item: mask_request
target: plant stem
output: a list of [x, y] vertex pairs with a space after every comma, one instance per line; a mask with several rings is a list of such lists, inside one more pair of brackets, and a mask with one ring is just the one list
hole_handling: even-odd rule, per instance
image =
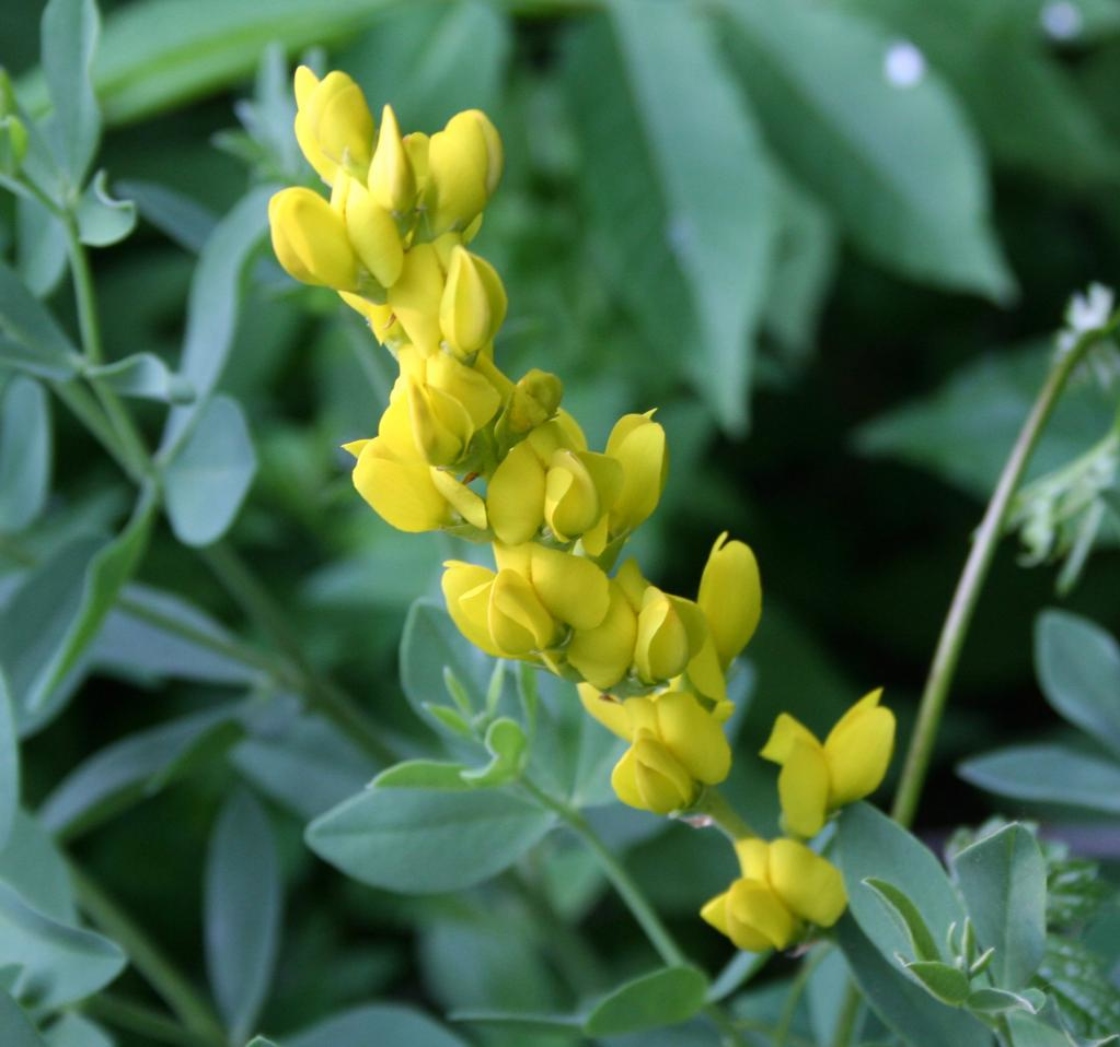
[[855, 1033], [863, 998], [861, 993], [854, 981], [849, 981], [842, 1009], [838, 1019], [831, 1047], [850, 1047]]
[[69, 872], [79, 906], [94, 923], [125, 950], [131, 963], [188, 1029], [210, 1044], [223, 1045], [227, 1042], [224, 1032], [209, 1004], [142, 929], [71, 860]]
[[726, 837], [733, 843], [740, 840], [753, 838], [759, 835], [737, 812], [717, 787], [711, 786], [705, 788], [694, 806], [683, 815], [683, 820], [687, 820], [695, 816], [706, 817], [723, 832]]
[[137, 1034], [147, 1040], [169, 1044], [177, 1047], [226, 1047], [224, 1037], [220, 1040], [186, 1029], [156, 1011], [141, 1004], [106, 994], [89, 997], [81, 1006], [83, 1011], [91, 1017], [125, 1031]]
[[290, 682], [306, 699], [308, 703], [347, 732], [354, 742], [381, 764], [392, 764], [398, 757], [376, 725], [346, 692], [317, 674], [304, 655], [300, 641], [267, 590], [231, 546], [222, 541], [199, 551], [200, 555], [233, 598], [281, 650], [291, 664]]
[[[555, 813], [595, 856], [608, 879], [643, 931], [662, 961], [669, 966], [690, 965], [689, 960], [623, 864], [598, 835], [578, 811], [550, 795], [527, 779], [523, 779], [521, 784], [539, 804]], [[722, 1033], [725, 1043], [741, 1047], [744, 1043], [733, 1021], [718, 1004], [709, 1003], [703, 1011]]]
[[1036, 444], [1071, 374], [1091, 346], [1112, 334], [1115, 323], [1086, 332], [1070, 350], [1053, 366], [1013, 447], [974, 539], [940, 635], [923, 694], [892, 812], [893, 818], [905, 827], [912, 824], [921, 795], [951, 685], [973, 614], [1003, 532], [1011, 502]]
[[143, 474], [123, 449], [116, 432], [103, 413], [102, 409], [83, 386], [71, 380], [51, 382], [51, 387], [57, 396], [96, 439], [130, 479], [138, 484], [143, 481]]

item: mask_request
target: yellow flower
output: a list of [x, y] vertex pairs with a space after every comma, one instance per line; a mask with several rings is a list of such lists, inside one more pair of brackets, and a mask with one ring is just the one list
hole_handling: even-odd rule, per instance
[[349, 239], [344, 218], [326, 200], [310, 189], [298, 187], [280, 190], [270, 198], [268, 209], [273, 249], [279, 262], [290, 275], [302, 282], [350, 292], [358, 290], [359, 259]]
[[663, 814], [689, 806], [695, 800], [700, 784], [713, 785], [723, 781], [730, 771], [731, 751], [720, 724], [692, 693], [676, 690], [665, 691], [653, 696], [630, 698], [621, 703], [603, 699], [597, 688], [584, 683], [578, 689], [584, 708], [613, 732], [632, 743], [612, 773], [612, 785], [621, 800], [631, 806]]
[[440, 303], [444, 286], [444, 272], [435, 246], [429, 243], [415, 244], [405, 255], [399, 279], [388, 290], [388, 301], [396, 318], [409, 340], [424, 357], [438, 351], [441, 335], [439, 321]]
[[823, 744], [804, 726], [788, 714], [782, 714], [777, 718], [770, 738], [761, 753], [763, 757], [781, 765], [779, 792], [786, 831], [805, 838], [815, 835], [823, 826], [828, 814], [873, 792], [883, 780], [892, 754], [895, 730], [895, 717], [891, 711], [879, 705], [882, 690], [878, 688], [853, 705], [833, 728]]
[[840, 918], [847, 904], [847, 896], [840, 873], [832, 864], [797, 841], [782, 838], [771, 843], [752, 838], [735, 843], [742, 874], [727, 891], [711, 899], [700, 912], [704, 920], [731, 939], [738, 948], [750, 951], [786, 948], [802, 934], [806, 922], [829, 928]]
[[648, 684], [669, 680], [685, 672], [693, 658], [701, 650], [707, 637], [706, 621], [696, 604], [682, 598], [670, 595], [652, 585], [645, 588], [638, 617], [638, 630], [635, 652], [635, 668], [640, 679]]
[[489, 119], [478, 110], [469, 110], [453, 116], [443, 130], [431, 136], [427, 150], [427, 179], [426, 194], [431, 232], [436, 235], [449, 230], [465, 230], [481, 213], [500, 178], [503, 160], [500, 138]]
[[383, 288], [391, 287], [399, 278], [404, 264], [404, 250], [395, 221], [386, 209], [380, 206], [360, 182], [343, 172], [339, 172], [333, 188], [331, 206], [343, 215], [348, 237], [362, 264]]
[[524, 435], [553, 418], [559, 407], [563, 393], [562, 381], [555, 375], [538, 369], [532, 369], [519, 379], [512, 391], [506, 413], [505, 426], [508, 433], [516, 437]]
[[721, 666], [725, 670], [747, 644], [755, 631], [760, 617], [762, 596], [757, 564], [751, 548], [741, 541], [728, 541], [726, 531], [714, 543], [702, 576], [697, 602], [707, 619]]
[[593, 628], [575, 631], [565, 651], [567, 661], [597, 692], [608, 691], [626, 676], [632, 663], [637, 635], [637, 615], [616, 580], [610, 580], [608, 611], [602, 622]]
[[490, 345], [506, 315], [508, 301], [500, 278], [491, 264], [457, 244], [451, 250], [447, 275], [439, 310], [439, 323], [444, 338], [455, 353], [462, 357], [469, 356]]
[[606, 454], [620, 462], [623, 472], [622, 488], [610, 514], [610, 531], [612, 535], [622, 535], [631, 532], [653, 512], [661, 496], [667, 473], [667, 450], [664, 430], [661, 425], [652, 421], [653, 411], [643, 414], [624, 415], [614, 426], [607, 443]]
[[350, 77], [341, 72], [331, 72], [321, 80], [305, 65], [296, 70], [294, 81], [295, 94], [298, 109], [294, 126], [296, 138], [307, 160], [328, 185], [333, 184], [339, 168], [349, 168], [364, 175], [370, 162], [372, 145], [375, 130], [373, 118], [362, 92]]
[[412, 210], [417, 196], [417, 181], [413, 165], [400, 133], [399, 127], [392, 106], [384, 105], [380, 131], [368, 175], [368, 189], [378, 206], [393, 214], [404, 214]]

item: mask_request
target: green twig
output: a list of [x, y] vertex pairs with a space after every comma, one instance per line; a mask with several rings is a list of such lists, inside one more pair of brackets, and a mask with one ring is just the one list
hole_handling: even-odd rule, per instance
[[79, 906], [96, 926], [125, 950], [133, 967], [142, 975], [187, 1029], [209, 1044], [225, 1047], [226, 1038], [222, 1027], [208, 1003], [173, 963], [134, 921], [85, 873], [72, 860], [69, 864], [69, 874]]
[[225, 1042], [189, 1030], [145, 1005], [106, 994], [89, 997], [81, 1006], [83, 1011], [93, 1019], [130, 1033], [136, 1034], [146, 1041], [163, 1043], [178, 1047], [218, 1047], [219, 1042], [225, 1047]]
[[705, 787], [695, 805], [682, 814], [682, 820], [688, 821], [695, 817], [708, 819], [733, 843], [740, 840], [753, 838], [759, 835], [738, 813], [716, 786]]
[[912, 824], [921, 795], [950, 688], [974, 611], [1005, 526], [1011, 502], [1036, 444], [1071, 374], [1092, 346], [1111, 335], [1117, 324], [1086, 332], [1052, 368], [1006, 462], [990, 502], [975, 536], [942, 630], [926, 683], [891, 815], [904, 827]]

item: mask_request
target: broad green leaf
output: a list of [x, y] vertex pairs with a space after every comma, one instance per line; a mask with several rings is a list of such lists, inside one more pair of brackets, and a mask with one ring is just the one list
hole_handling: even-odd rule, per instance
[[957, 768], [959, 775], [972, 784], [998, 795], [1042, 803], [1068, 805], [1107, 814], [1120, 814], [1120, 763], [1057, 744], [1038, 744], [1010, 747], [964, 761]]
[[932, 935], [916, 905], [904, 892], [894, 885], [880, 878], [870, 877], [863, 881], [869, 887], [873, 889], [887, 909], [899, 923], [909, 938], [913, 957], [919, 961], [928, 962], [940, 960], [941, 953]]
[[112, 941], [89, 931], [60, 923], [30, 907], [16, 891], [6, 884], [0, 883], [0, 966], [15, 964], [22, 968], [15, 984], [16, 995], [32, 994], [38, 1007], [54, 1009], [97, 992], [115, 978], [125, 966], [126, 956]]
[[856, 246], [878, 262], [908, 277], [953, 289], [972, 290], [1002, 301], [1014, 292], [1014, 283], [990, 227], [988, 188], [982, 153], [955, 99], [936, 74], [927, 69], [911, 82], [893, 83], [884, 66], [895, 41], [879, 27], [843, 11], [798, 0], [771, 5], [739, 0], [727, 6], [728, 46], [773, 148], [799, 181], [824, 201]]
[[[825, 949], [828, 954], [821, 960], [817, 951], [807, 962], [814, 963], [809, 979], [806, 992], [810, 1022], [816, 1043], [824, 1047], [830, 1047], [834, 1032], [839, 1026], [846, 1007], [850, 1006], [849, 995], [852, 990], [852, 979], [844, 953], [830, 943], [818, 946], [818, 950]], [[852, 1028], [856, 1043], [862, 1043], [861, 1032], [867, 1009], [862, 1005]], [[740, 956], [751, 956], [741, 952]]]
[[91, 80], [91, 69], [99, 32], [99, 15], [95, 0], [50, 0], [44, 10], [42, 22], [42, 65], [54, 110], [54, 121], [50, 129], [52, 145], [60, 164], [68, 174], [72, 185], [80, 186], [96, 152], [100, 134], [100, 115]]
[[0, 986], [0, 1042], [6, 1047], [48, 1047], [40, 1036], [28, 1016], [21, 1009], [9, 993]]
[[17, 811], [6, 848], [0, 852], [0, 881], [14, 888], [28, 904], [40, 912], [66, 924], [76, 924], [77, 914], [68, 869], [55, 841], [37, 819], [23, 811]]
[[374, 1044], [398, 1045], [410, 1047], [466, 1047], [465, 1042], [422, 1013], [411, 1008], [394, 1004], [374, 1004], [354, 1008], [331, 1017], [310, 1028], [285, 1039], [285, 1047], [339, 1047], [343, 1045]]
[[1021, 1012], [1014, 1012], [1006, 1015], [1005, 1020], [1011, 1036], [1011, 1047], [1072, 1047], [1073, 1041], [1061, 1031], [1048, 1024], [1041, 1018]]
[[960, 1007], [969, 996], [969, 978], [964, 972], [949, 964], [939, 961], [920, 961], [902, 964], [905, 970], [923, 989], [940, 1002], [951, 1007]]
[[15, 716], [4, 671], [0, 667], [0, 854], [4, 851], [9, 841], [19, 809], [20, 793], [20, 755]]
[[197, 713], [123, 737], [85, 759], [45, 799], [38, 812], [43, 824], [57, 836], [65, 838], [87, 831], [139, 797], [153, 796], [171, 782], [222, 754], [240, 739], [243, 732], [236, 722], [234, 709], [219, 709]]
[[951, 924], [963, 925], [965, 913], [944, 870], [934, 855], [909, 832], [868, 804], [860, 803], [848, 807], [839, 815], [837, 836], [839, 864], [844, 877], [853, 917], [883, 955], [893, 962], [895, 952], [907, 956], [911, 945], [908, 936], [865, 881], [874, 878], [888, 882], [908, 897], [917, 909], [935, 941], [943, 941]]
[[584, 1030], [589, 1036], [607, 1036], [646, 1031], [683, 1022], [699, 1012], [704, 1006], [708, 983], [706, 976], [695, 967], [675, 965], [634, 979], [614, 991], [596, 1004], [585, 1019]]
[[135, 203], [130, 200], [114, 198], [109, 192], [106, 171], [98, 172], [81, 196], [76, 213], [79, 235], [82, 243], [96, 247], [110, 246], [119, 242], [129, 236], [135, 227], [137, 218]]
[[835, 928], [836, 939], [847, 960], [852, 976], [875, 1013], [909, 1047], [932, 1047], [936, 1044], [957, 1047], [992, 1047], [991, 1033], [967, 1012], [944, 1006], [906, 976], [891, 955], [884, 954], [862, 931], [853, 914], [845, 914]]
[[164, 471], [164, 492], [167, 514], [176, 537], [186, 545], [205, 546], [219, 540], [232, 525], [247, 494], [257, 467], [256, 454], [243, 412], [236, 400], [219, 394], [208, 402], [194, 421], [193, 427]]
[[253, 1027], [268, 994], [278, 952], [282, 917], [283, 887], [273, 832], [266, 812], [248, 791], [234, 791], [223, 807], [209, 844], [205, 875], [204, 913], [206, 956], [210, 985], [224, 1022], [234, 1042], [242, 1041]]
[[0, 259], [0, 362], [10, 364], [37, 376], [54, 379], [65, 379], [74, 375], [82, 362], [69, 339], [43, 304], [39, 302], [15, 272]]
[[30, 572], [0, 616], [0, 662], [6, 669], [21, 724], [43, 712], [56, 688], [77, 665], [113, 605], [122, 586], [137, 567], [147, 547], [156, 502], [150, 491], [145, 491], [124, 531], [108, 544], [97, 538], [80, 538], [64, 546], [60, 552]]
[[[1071, 1028], [1086, 1036], [1104, 1036], [1120, 1028], [1120, 990], [1113, 980], [1109, 969], [1114, 961], [1112, 956], [1106, 958], [1078, 939], [1068, 939], [1051, 936], [1047, 942], [1046, 954], [1038, 973], [1039, 981], [1045, 985], [1047, 995], [1057, 1007], [1058, 1012]], [[1105, 948], [1112, 954], [1111, 942], [1106, 940]]]
[[517, 779], [521, 774], [526, 747], [526, 738], [520, 725], [510, 718], [502, 717], [490, 723], [485, 736], [485, 745], [492, 758], [485, 766], [464, 770], [461, 776], [473, 786], [494, 786], [506, 784]]
[[173, 241], [193, 254], [199, 254], [218, 223], [217, 217], [206, 207], [186, 195], [166, 186], [151, 182], [132, 180], [121, 180], [116, 183], [117, 191], [134, 203], [142, 218], [161, 231]]
[[1035, 632], [1035, 660], [1040, 684], [1048, 701], [1059, 714], [1120, 755], [1120, 646], [1108, 632], [1087, 619], [1061, 610], [1047, 610], [1038, 617]]
[[52, 433], [49, 402], [43, 387], [34, 380], [17, 374], [5, 387], [0, 402], [0, 533], [16, 533], [28, 527], [41, 514], [50, 491], [52, 460]]
[[[17, 201], [16, 212], [16, 267], [19, 277], [36, 298], [45, 299], [57, 288], [67, 268], [68, 252], [68, 234], [61, 218], [37, 199], [20, 196]], [[55, 170], [52, 166], [49, 172], [37, 179], [46, 184], [53, 184]]]
[[426, 721], [432, 713], [424, 707], [442, 702], [445, 693], [444, 670], [449, 668], [465, 690], [475, 708], [484, 709], [488, 685], [495, 663], [466, 640], [459, 631], [442, 605], [424, 599], [414, 602], [408, 613], [401, 641], [400, 667], [402, 687], [409, 702]]
[[[988, 1014], [997, 1014], [1014, 1010], [1025, 1010], [1033, 1014], [1046, 1002], [1045, 994], [1038, 990], [1028, 990], [1031, 995], [1016, 993], [1001, 989], [983, 987], [974, 990], [968, 995], [965, 1005], [968, 1009]], [[1036, 993], [1038, 998], [1032, 998]]]
[[146, 352], [129, 356], [110, 364], [87, 368], [85, 372], [88, 377], [99, 379], [102, 384], [120, 395], [176, 404], [190, 403], [194, 398], [194, 391], [187, 382], [170, 370], [163, 360], [151, 353]]
[[1017, 990], [1026, 987], [1042, 959], [1046, 936], [1047, 869], [1043, 856], [1035, 837], [1021, 825], [1012, 824], [964, 849], [953, 858], [954, 873], [982, 948], [994, 948], [995, 953], [988, 970], [997, 989]]
[[197, 399], [192, 405], [176, 408], [170, 413], [161, 442], [161, 455], [165, 460], [189, 430], [194, 419], [204, 408], [221, 375], [234, 342], [245, 277], [250, 263], [265, 239], [267, 231], [267, 202], [272, 190], [263, 186], [253, 190], [240, 200], [214, 229], [202, 250], [191, 284], [184, 341], [178, 371], [194, 391]]
[[375, 787], [384, 789], [395, 788], [416, 789], [465, 790], [475, 786], [463, 777], [462, 772], [467, 769], [462, 764], [433, 760], [415, 759], [405, 761], [388, 768], [377, 776], [371, 784]]
[[45, 1041], [49, 1047], [114, 1047], [114, 1042], [98, 1025], [74, 1012], [67, 1012], [57, 1021], [52, 1024], [45, 1034]]
[[[1009, 352], [987, 353], [959, 369], [937, 391], [870, 421], [856, 432], [856, 446], [865, 454], [895, 458], [928, 469], [950, 483], [980, 499], [987, 499], [1045, 378], [1053, 357], [1052, 348], [1033, 346]], [[1076, 384], [1063, 395], [1047, 425], [1029, 464], [1026, 481], [1054, 470], [1077, 458], [1109, 429], [1116, 406], [1091, 382]]]
[[362, 883], [406, 893], [428, 893], [458, 890], [483, 881], [501, 872], [544, 836], [553, 824], [553, 815], [512, 794], [495, 790], [474, 790], [467, 792], [373, 788], [352, 798], [314, 821], [307, 831], [307, 841], [312, 851]]
[[755, 340], [767, 291], [774, 232], [771, 177], [754, 119], [726, 73], [710, 25], [693, 6], [663, 1], [641, 3], [629, 0], [609, 5], [610, 18], [595, 19], [576, 37], [565, 79], [583, 154], [579, 170], [596, 248], [614, 292], [630, 308], [642, 332], [659, 356], [688, 374], [726, 429], [742, 430], [746, 424]]

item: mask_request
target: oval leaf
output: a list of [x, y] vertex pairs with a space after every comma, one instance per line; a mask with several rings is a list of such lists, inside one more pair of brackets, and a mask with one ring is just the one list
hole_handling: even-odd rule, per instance
[[1037, 802], [1066, 805], [1109, 814], [1120, 814], [1120, 764], [1061, 745], [1040, 744], [1011, 747], [965, 761], [958, 766], [958, 774], [972, 784], [999, 795]]
[[9, 993], [0, 988], [0, 1042], [6, 1047], [48, 1047], [36, 1030], [30, 1019], [21, 1009]]
[[246, 790], [238, 790], [226, 802], [214, 830], [207, 856], [204, 909], [206, 956], [209, 979], [221, 1014], [234, 1042], [242, 1041], [254, 1025], [267, 995], [278, 951], [282, 911], [282, 882], [271, 825], [261, 805]]
[[959, 1007], [969, 995], [969, 979], [964, 972], [948, 964], [938, 961], [920, 961], [903, 965], [908, 974], [932, 996], [943, 1004], [952, 1007]]
[[76, 374], [82, 360], [70, 340], [47, 309], [37, 299], [14, 271], [0, 259], [0, 360], [41, 377], [64, 380]]
[[20, 788], [20, 757], [15, 717], [4, 672], [0, 669], [0, 852], [4, 851], [8, 843], [19, 808]]
[[95, 0], [50, 0], [42, 15], [42, 65], [55, 113], [54, 123], [51, 127], [51, 141], [60, 165], [68, 172], [72, 185], [80, 187], [96, 151], [100, 134], [101, 120], [91, 80], [91, 71], [99, 30], [99, 15]]
[[284, 1047], [339, 1047], [344, 1044], [396, 1044], [409, 1047], [466, 1047], [464, 1041], [418, 1011], [402, 1006], [385, 1004], [358, 1007], [329, 1018], [302, 1032], [286, 1038]]
[[705, 1005], [708, 981], [702, 972], [690, 965], [666, 968], [632, 980], [602, 999], [591, 1011], [584, 1024], [584, 1031], [591, 1036], [608, 1036], [639, 1032], [681, 1023], [696, 1015]]
[[86, 369], [87, 377], [98, 378], [101, 383], [120, 395], [177, 404], [191, 403], [194, 398], [194, 393], [188, 382], [170, 370], [163, 360], [151, 353], [139, 353], [109, 364]]
[[49, 495], [52, 459], [52, 434], [48, 398], [42, 386], [32, 379], [17, 375], [7, 384], [0, 402], [0, 533], [13, 533], [25, 529], [39, 516]]
[[317, 854], [357, 880], [370, 885], [406, 893], [430, 893], [462, 889], [488, 879], [509, 866], [546, 834], [553, 822], [553, 815], [510, 793], [493, 790], [460, 792], [373, 788], [350, 799], [313, 822], [307, 832], [307, 843]]
[[115, 199], [108, 190], [106, 171], [101, 170], [97, 174], [81, 196], [76, 213], [80, 242], [97, 247], [110, 246], [126, 238], [135, 228], [137, 216], [135, 203], [129, 200]]

